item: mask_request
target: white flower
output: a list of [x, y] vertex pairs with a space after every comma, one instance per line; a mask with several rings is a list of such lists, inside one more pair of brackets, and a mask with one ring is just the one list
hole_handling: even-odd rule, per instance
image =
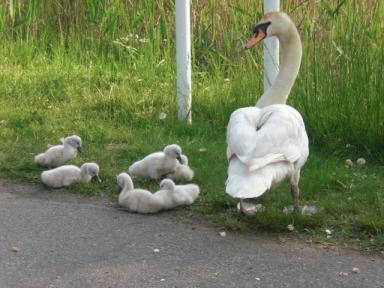
[[325, 229], [325, 233], [328, 235], [326, 237], [327, 239], [331, 238], [332, 231], [329, 229]]
[[289, 231], [293, 231], [295, 229], [293, 224], [289, 224], [287, 227], [287, 228]]
[[366, 164], [366, 160], [363, 158], [358, 158], [356, 162], [356, 164], [361, 165], [365, 165]]
[[345, 164], [348, 166], [353, 166], [353, 163], [351, 159], [347, 159], [346, 161], [345, 159]]
[[159, 114], [159, 119], [162, 120], [166, 119], [167, 115], [166, 113], [162, 112]]

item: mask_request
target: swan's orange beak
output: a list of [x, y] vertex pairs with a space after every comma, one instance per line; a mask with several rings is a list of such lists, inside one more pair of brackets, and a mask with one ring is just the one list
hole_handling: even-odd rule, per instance
[[245, 49], [249, 49], [251, 48], [261, 41], [266, 37], [266, 34], [260, 29], [259, 28], [257, 35], [249, 39], [245, 46]]

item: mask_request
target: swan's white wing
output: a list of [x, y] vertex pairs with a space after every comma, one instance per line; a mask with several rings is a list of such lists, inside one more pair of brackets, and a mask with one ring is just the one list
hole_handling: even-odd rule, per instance
[[286, 161], [293, 163], [299, 159], [301, 155], [302, 138], [306, 138], [304, 125], [301, 117], [299, 113], [291, 107], [284, 105], [272, 105], [262, 109], [254, 107], [241, 108], [232, 113], [228, 126], [227, 133], [227, 156], [229, 160], [234, 155], [251, 170], [256, 170], [269, 164], [281, 161]]

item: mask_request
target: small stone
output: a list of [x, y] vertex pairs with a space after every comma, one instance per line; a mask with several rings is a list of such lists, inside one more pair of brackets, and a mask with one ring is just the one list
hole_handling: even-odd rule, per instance
[[347, 277], [348, 275], [348, 273], [346, 272], [341, 272], [340, 271], [339, 276], [343, 277]]
[[353, 166], [353, 163], [351, 159], [347, 159], [346, 161], [345, 159], [345, 164], [348, 166]]
[[16, 253], [17, 252], [21, 251], [20, 250], [20, 249], [14, 246], [12, 248], [11, 246], [11, 251]]
[[356, 162], [356, 164], [360, 165], [361, 166], [362, 166], [366, 164], [366, 160], [363, 158], [358, 158]]
[[163, 279], [160, 279], [161, 282], [163, 282], [167, 279], [161, 278]]
[[357, 267], [353, 267], [352, 269], [352, 273], [356, 273], [354, 274], [360, 273], [360, 269]]
[[161, 251], [158, 249], [153, 249], [154, 254], [155, 253], [159, 253]]
[[295, 229], [293, 224], [289, 224], [288, 226], [287, 224], [287, 228], [289, 231], [293, 231]]
[[224, 231], [220, 231], [219, 234], [221, 237], [226, 237], [226, 232]]
[[260, 281], [260, 278], [256, 277], [255, 279], [256, 281]]

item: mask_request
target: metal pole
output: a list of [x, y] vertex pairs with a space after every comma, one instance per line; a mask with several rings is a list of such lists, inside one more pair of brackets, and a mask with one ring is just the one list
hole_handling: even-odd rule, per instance
[[177, 92], [178, 114], [179, 120], [183, 120], [192, 123], [191, 106], [192, 99], [191, 90], [191, 53], [190, 18], [190, 0], [176, 0], [176, 47], [177, 69]]
[[[264, 91], [266, 91], [272, 84], [276, 77], [278, 73], [279, 61], [279, 43], [277, 37], [271, 37], [273, 38], [268, 38], [264, 40], [265, 45], [264, 48]], [[280, 0], [264, 0], [264, 14], [273, 11], [280, 11]]]

